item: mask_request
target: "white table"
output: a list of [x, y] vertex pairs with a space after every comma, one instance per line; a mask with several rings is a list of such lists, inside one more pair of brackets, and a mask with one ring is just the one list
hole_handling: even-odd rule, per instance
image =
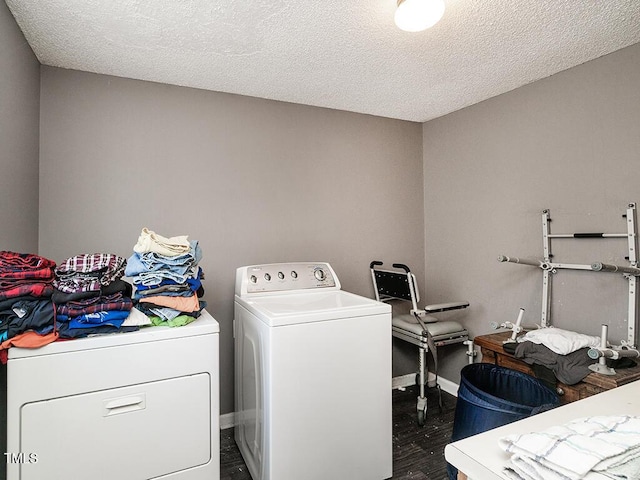
[[572, 420], [588, 416], [601, 415], [640, 415], [640, 381], [636, 381], [626, 385], [574, 402], [561, 406], [549, 411], [469, 437], [447, 445], [445, 449], [445, 457], [448, 462], [456, 467], [472, 480], [501, 480], [507, 478], [502, 472], [504, 466], [508, 465], [510, 456], [498, 446], [498, 439], [511, 434], [541, 431], [552, 426], [564, 424]]

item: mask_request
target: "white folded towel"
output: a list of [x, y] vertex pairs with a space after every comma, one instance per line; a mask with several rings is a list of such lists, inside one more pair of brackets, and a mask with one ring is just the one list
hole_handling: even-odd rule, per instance
[[541, 432], [506, 436], [499, 440], [500, 447], [507, 452], [514, 454], [511, 459], [509, 468], [522, 479], [531, 480], [574, 480], [598, 478], [602, 477], [623, 480], [640, 480], [640, 417], [630, 416], [595, 416], [578, 419], [561, 426], [555, 426]]
[[561, 355], [566, 355], [582, 348], [589, 347], [600, 347], [600, 338], [596, 336], [592, 336], [578, 333], [553, 327], [547, 327], [530, 331], [521, 337], [520, 341], [530, 341], [537, 344], [542, 344], [554, 352]]

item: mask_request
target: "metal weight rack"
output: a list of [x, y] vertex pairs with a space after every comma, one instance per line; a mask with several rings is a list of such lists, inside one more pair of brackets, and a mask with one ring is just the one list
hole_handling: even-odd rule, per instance
[[[560, 269], [582, 270], [597, 272], [615, 272], [620, 273], [628, 280], [628, 317], [627, 340], [623, 342], [620, 348], [607, 348], [606, 334], [607, 329], [603, 327], [601, 347], [590, 353], [591, 358], [600, 358], [600, 364], [604, 365], [604, 357], [614, 358], [618, 356], [640, 356], [635, 347], [637, 316], [637, 286], [639, 273], [637, 253], [638, 249], [636, 203], [629, 203], [623, 216], [626, 220], [627, 231], [623, 233], [583, 233], [551, 234], [550, 229], [550, 211], [546, 209], [542, 211], [543, 260], [536, 260], [500, 255], [497, 261], [528, 265], [538, 267], [542, 270], [543, 276], [541, 327], [548, 327], [550, 319], [552, 276]], [[579, 239], [608, 238], [627, 238], [628, 254], [625, 258], [629, 260], [629, 265], [623, 266], [613, 265], [600, 262], [594, 262], [590, 264], [572, 264], [552, 262], [551, 244], [553, 239], [565, 239], [567, 238]], [[612, 374], [602, 371], [598, 373]]]

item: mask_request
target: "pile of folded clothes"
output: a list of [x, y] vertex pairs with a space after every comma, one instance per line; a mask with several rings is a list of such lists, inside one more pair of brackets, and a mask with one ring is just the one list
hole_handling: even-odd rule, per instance
[[74, 255], [65, 260], [55, 268], [52, 299], [55, 305], [59, 334], [61, 338], [76, 338], [99, 334], [133, 331], [138, 329], [138, 325], [130, 325], [125, 323], [133, 305], [131, 295], [133, 287], [122, 279], [126, 264], [126, 259], [114, 254], [102, 253]]
[[590, 366], [594, 361], [588, 355], [589, 348], [600, 347], [600, 337], [587, 335], [554, 327], [547, 327], [530, 331], [518, 338], [518, 342], [513, 351], [514, 356], [531, 365], [537, 377], [551, 389], [555, 390], [557, 380], [568, 385], [573, 385], [581, 381], [591, 373]]
[[54, 312], [51, 296], [53, 291], [52, 282], [54, 275], [55, 262], [46, 258], [33, 254], [8, 251], [0, 251], [0, 361], [5, 364], [7, 360], [7, 349], [13, 346], [36, 347], [44, 345], [55, 340], [58, 336], [54, 332]]
[[167, 238], [157, 234], [147, 228], [143, 228], [136, 244], [133, 248], [134, 252], [127, 262], [125, 275], [131, 279], [136, 288], [133, 296], [136, 309], [145, 314], [154, 325], [181, 326], [188, 324], [200, 316], [202, 310], [207, 304], [200, 299], [204, 293], [202, 283], [203, 273], [198, 264], [202, 257], [201, 250], [197, 240], [189, 241], [186, 235]]

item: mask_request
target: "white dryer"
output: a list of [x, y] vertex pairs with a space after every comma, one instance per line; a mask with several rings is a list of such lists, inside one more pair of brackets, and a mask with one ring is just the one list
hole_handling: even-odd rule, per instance
[[219, 478], [219, 324], [206, 310], [199, 319], [183, 327], [147, 327], [137, 332], [108, 335], [58, 342], [36, 349], [11, 348], [6, 368], [7, 380], [7, 475], [8, 480], [113, 479], [213, 480]]
[[254, 480], [380, 480], [392, 477], [392, 431], [391, 310], [389, 305], [343, 291], [333, 269], [326, 263], [284, 263], [242, 267], [237, 270], [234, 325], [235, 345], [235, 407], [237, 418], [235, 440]]

